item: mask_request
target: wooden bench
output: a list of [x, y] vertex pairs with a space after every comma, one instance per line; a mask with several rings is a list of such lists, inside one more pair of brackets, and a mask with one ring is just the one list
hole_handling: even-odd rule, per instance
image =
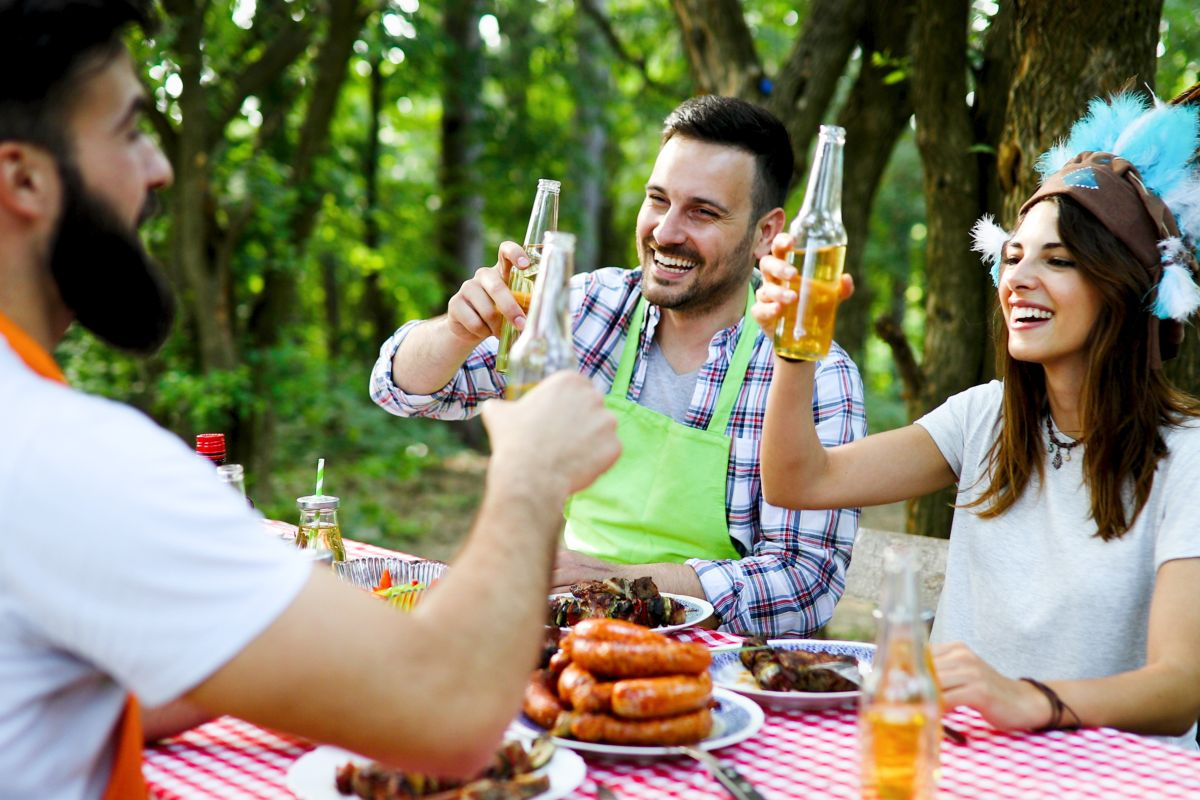
[[828, 638], [873, 641], [875, 628], [872, 612], [878, 606], [883, 580], [883, 554], [889, 545], [906, 546], [915, 554], [920, 571], [919, 590], [923, 608], [933, 612], [936, 608], [944, 580], [948, 540], [867, 528], [860, 528], [856, 537], [851, 563], [847, 572], [845, 592], [824, 632]]

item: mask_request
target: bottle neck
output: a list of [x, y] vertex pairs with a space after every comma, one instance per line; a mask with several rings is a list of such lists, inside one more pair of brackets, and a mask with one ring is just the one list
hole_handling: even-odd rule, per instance
[[534, 285], [527, 325], [529, 336], [554, 336], [569, 338], [569, 283], [573, 273], [573, 252], [560, 247], [547, 247], [537, 280]]
[[546, 232], [558, 230], [559, 189], [547, 188], [539, 185], [525, 235], [524, 246], [532, 258], [540, 258], [543, 241]]
[[841, 209], [842, 175], [844, 142], [841, 137], [822, 133], [819, 138], [803, 203], [798, 216], [803, 219], [819, 215], [834, 220], [840, 225], [842, 220]]

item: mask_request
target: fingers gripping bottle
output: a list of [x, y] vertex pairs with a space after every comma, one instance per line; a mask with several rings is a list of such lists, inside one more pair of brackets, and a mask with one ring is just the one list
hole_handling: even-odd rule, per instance
[[787, 286], [797, 293], [798, 299], [794, 305], [788, 306], [778, 324], [774, 339], [775, 352], [784, 359], [816, 361], [827, 355], [831, 346], [836, 312], [839, 301], [841, 276], [847, 245], [847, 235], [842, 221], [841, 206], [842, 170], [845, 131], [842, 127], [822, 125], [820, 129], [814, 159], [801, 209], [788, 229], [795, 243], [787, 258], [800, 274]]
[[[560, 188], [559, 180], [539, 179], [537, 190], [523, 245], [530, 262], [527, 268], [521, 269], [514, 266], [509, 275], [508, 287], [528, 318], [533, 289], [540, 271], [546, 233], [557, 230]], [[504, 374], [508, 370], [510, 349], [519, 334], [506, 317], [502, 323], [496, 360], [496, 370]]]

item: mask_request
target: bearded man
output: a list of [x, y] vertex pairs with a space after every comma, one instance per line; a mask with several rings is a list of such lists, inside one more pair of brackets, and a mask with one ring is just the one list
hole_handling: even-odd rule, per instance
[[[758, 280], [755, 265], [785, 224], [784, 202], [794, 159], [786, 128], [768, 111], [732, 97], [704, 96], [685, 101], [665, 119], [661, 145], [636, 223], [639, 269], [608, 268], [575, 276], [572, 285], [573, 335], [580, 371], [607, 395], [606, 404], [618, 416], [623, 455], [614, 468], [566, 506], [567, 525], [553, 580], [560, 588], [580, 580], [650, 575], [660, 590], [709, 599], [724, 630], [762, 635], [809, 634], [828, 620], [842, 591], [860, 510], [798, 511], [771, 506], [762, 498], [758, 445], [772, 367], [772, 344], [746, 316]], [[504, 377], [495, 370], [496, 338], [505, 317], [520, 330], [526, 317], [506, 285], [510, 271], [529, 265], [525, 252], [514, 242], [502, 243], [495, 266], [480, 269], [449, 301], [446, 316], [406, 324], [384, 343], [371, 377], [371, 398], [396, 415], [463, 419], [476, 413], [480, 402], [503, 393]], [[818, 366], [812, 411], [822, 443], [845, 443], [865, 434], [862, 386], [856, 366], [836, 343]]]
[[[187, 446], [133, 409], [68, 388], [51, 354], [74, 319], [115, 347], [152, 352], [172, 329], [172, 294], [134, 232], [155, 191], [171, 183], [172, 167], [138, 120], [148, 100], [119, 35], [129, 23], [148, 23], [146, 0], [0, 0], [0, 479], [0, 505], [4, 510], [0, 569], [0, 795], [7, 799], [133, 800], [147, 796], [141, 770], [143, 704], [161, 709], [145, 717], [147, 735], [164, 734], [203, 717], [227, 713], [312, 740], [335, 743], [390, 763], [428, 773], [465, 776], [489, 762], [537, 660], [562, 502], [611, 464], [619, 451], [613, 421], [596, 390], [578, 375], [564, 375], [516, 403], [492, 403], [484, 412], [501, 474], [521, 467], [525, 486], [493, 481], [485, 494], [479, 524], [457, 561], [417, 610], [403, 615], [337, 579], [262, 531], [257, 518]], [[413, 652], [438, 653], [435, 661], [411, 658]]]

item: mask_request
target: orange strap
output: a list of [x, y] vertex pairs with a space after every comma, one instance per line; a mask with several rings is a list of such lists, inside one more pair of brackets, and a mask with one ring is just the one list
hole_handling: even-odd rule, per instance
[[31, 337], [4, 315], [0, 312], [0, 335], [7, 339], [9, 344], [30, 369], [45, 378], [65, 384], [66, 380], [61, 370], [51, 356]]
[[[144, 800], [148, 795], [142, 772], [142, 761], [144, 744], [139, 705], [134, 695], [130, 693], [115, 731], [116, 749], [112, 772], [103, 800]], [[44, 378], [66, 384], [65, 377], [53, 358], [31, 337], [0, 312], [0, 333], [29, 368]]]
[[146, 800], [148, 793], [142, 771], [144, 740], [139, 705], [134, 695], [129, 693], [126, 704], [115, 732], [116, 742], [116, 750], [112, 770], [107, 788], [103, 796], [103, 800]]

